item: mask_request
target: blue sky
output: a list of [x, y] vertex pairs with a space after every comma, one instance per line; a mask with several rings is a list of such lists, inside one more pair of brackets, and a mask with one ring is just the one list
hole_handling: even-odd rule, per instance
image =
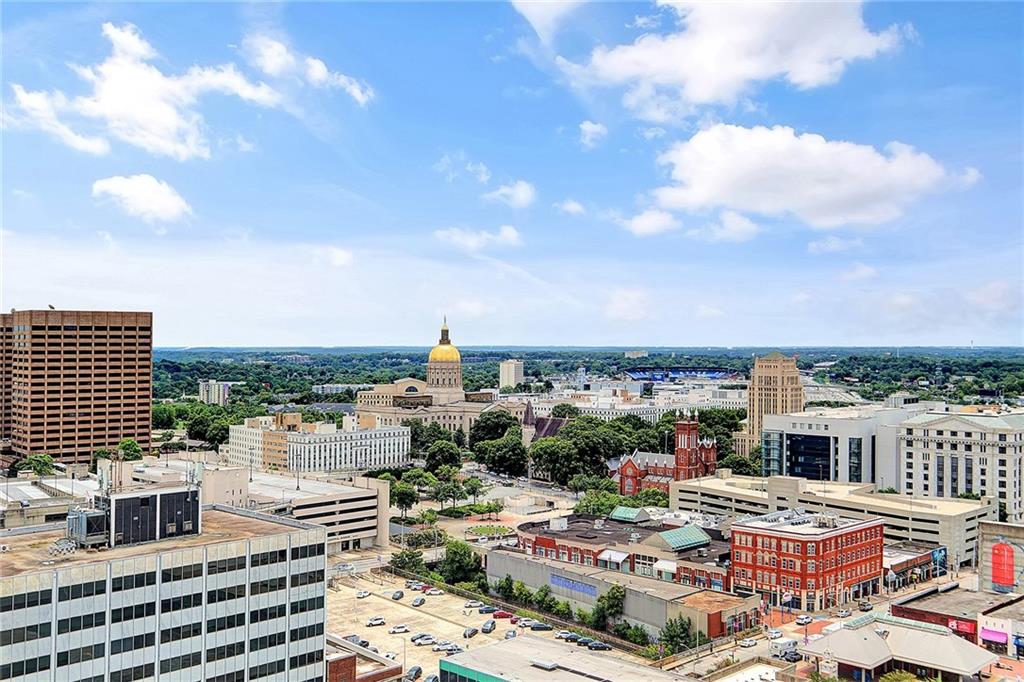
[[1020, 345], [1024, 343], [1022, 214], [1022, 6], [1018, 3], [708, 4], [519, 3], [82, 5], [5, 4], [3, 20], [3, 307], [153, 309], [159, 345], [427, 345], [447, 313], [455, 343], [613, 345]]

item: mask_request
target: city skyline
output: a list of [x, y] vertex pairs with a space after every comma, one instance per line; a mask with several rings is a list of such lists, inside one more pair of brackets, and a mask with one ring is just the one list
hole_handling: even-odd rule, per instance
[[740, 15], [712, 5], [566, 4], [234, 6], [230, 5], [5, 5], [3, 260], [0, 308], [152, 310], [154, 346], [428, 346], [444, 313], [458, 346], [1024, 346], [1022, 303], [1021, 5], [902, 4], [766, 5]]

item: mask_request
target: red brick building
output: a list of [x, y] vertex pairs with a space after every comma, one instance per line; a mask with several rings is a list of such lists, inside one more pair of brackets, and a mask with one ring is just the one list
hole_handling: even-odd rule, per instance
[[789, 606], [797, 610], [817, 611], [852, 602], [879, 592], [881, 582], [883, 550], [883, 524], [881, 519], [851, 519], [824, 514], [809, 514], [798, 509], [777, 512], [736, 521], [732, 527], [732, 582], [735, 590], [759, 592], [766, 604]]
[[700, 438], [698, 418], [687, 413], [685, 418], [675, 423], [675, 449], [673, 454], [637, 451], [622, 458], [617, 469], [621, 495], [632, 495], [644, 489], [655, 488], [668, 493], [671, 482], [713, 475], [716, 467], [717, 447], [714, 439]]

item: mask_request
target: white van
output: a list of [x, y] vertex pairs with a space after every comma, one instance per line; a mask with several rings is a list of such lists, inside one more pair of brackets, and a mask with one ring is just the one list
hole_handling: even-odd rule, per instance
[[797, 640], [790, 638], [780, 638], [770, 641], [769, 650], [771, 656], [775, 658], [780, 658], [788, 652], [791, 651], [795, 651], [797, 647]]

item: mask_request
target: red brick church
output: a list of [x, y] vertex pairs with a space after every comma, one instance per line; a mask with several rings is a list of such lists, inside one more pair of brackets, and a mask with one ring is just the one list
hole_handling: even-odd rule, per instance
[[713, 438], [701, 438], [698, 433], [699, 425], [696, 413], [686, 413], [675, 425], [675, 454], [645, 452], [637, 450], [621, 459], [618, 466], [618, 477], [621, 495], [632, 495], [647, 488], [656, 488], [668, 493], [670, 482], [713, 475], [716, 467], [717, 445]]

